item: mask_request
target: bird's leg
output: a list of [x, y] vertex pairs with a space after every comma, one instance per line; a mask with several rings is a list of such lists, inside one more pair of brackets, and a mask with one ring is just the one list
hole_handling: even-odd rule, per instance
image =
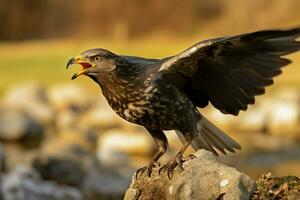
[[162, 130], [152, 130], [148, 129], [149, 132], [153, 138], [158, 147], [158, 151], [150, 162], [144, 167], [137, 170], [136, 175], [136, 179], [140, 175], [146, 171], [147, 171], [147, 176], [150, 177], [153, 170], [156, 166], [160, 166], [159, 165], [158, 161], [161, 156], [165, 153], [167, 149], [168, 143], [167, 139]]
[[[180, 150], [176, 155], [174, 159], [171, 160], [166, 164], [159, 169], [159, 173], [160, 175], [162, 171], [165, 170], [167, 171], [167, 174], [170, 180], [173, 176], [173, 170], [178, 166], [182, 171], [183, 169], [182, 165], [185, 160], [183, 157], [183, 155], [186, 150], [190, 144], [192, 140], [192, 136], [188, 133], [187, 133], [183, 136], [185, 137], [185, 141], [183, 146]], [[191, 158], [192, 159], [193, 159], [192, 155]]]

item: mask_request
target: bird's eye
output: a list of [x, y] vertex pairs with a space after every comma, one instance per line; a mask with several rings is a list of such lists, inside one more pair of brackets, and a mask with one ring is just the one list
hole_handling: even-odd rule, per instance
[[96, 61], [100, 61], [101, 59], [101, 57], [99, 56], [95, 56], [94, 59]]

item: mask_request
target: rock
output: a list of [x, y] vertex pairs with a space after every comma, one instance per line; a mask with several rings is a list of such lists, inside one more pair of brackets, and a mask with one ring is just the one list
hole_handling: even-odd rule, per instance
[[36, 148], [27, 148], [23, 146], [20, 145], [20, 143], [12, 142], [5, 142], [3, 145], [4, 151], [5, 149], [5, 171], [9, 171], [14, 169], [16, 167], [14, 166], [23, 165], [30, 166], [33, 158], [38, 154], [40, 153], [38, 149]]
[[116, 128], [120, 127], [122, 119], [115, 113], [114, 112], [107, 103], [105, 103], [99, 99], [97, 99], [96, 103], [93, 105], [84, 113], [83, 114], [78, 123], [78, 126], [82, 128], [86, 128], [87, 127], [93, 129], [98, 129], [104, 131], [112, 128]]
[[0, 112], [0, 140], [5, 141], [19, 141], [23, 144], [21, 145], [31, 146], [35, 146], [39, 144], [44, 135], [44, 129], [42, 125], [37, 121], [33, 118], [25, 113], [7, 110], [3, 110], [1, 111]]
[[37, 174], [32, 171], [24, 166], [18, 166], [10, 173], [3, 176], [1, 192], [2, 190], [3, 199], [8, 200], [68, 200], [81, 200], [83, 199], [82, 195], [78, 189], [66, 186], [61, 186], [56, 184], [52, 182], [39, 180]]
[[261, 104], [259, 104], [252, 107], [247, 110], [247, 112], [241, 112], [240, 116], [237, 119], [238, 123], [236, 123], [233, 125], [231, 129], [237, 132], [253, 133], [254, 132], [263, 132], [266, 130], [265, 129], [267, 110], [263, 108], [265, 108], [265, 106]]
[[89, 169], [89, 173], [86, 178], [84, 183], [83, 188], [85, 199], [92, 200], [98, 200], [102, 199], [117, 200], [122, 199], [123, 196], [130, 183], [130, 177], [128, 176], [123, 176], [115, 172], [114, 172], [110, 169], [106, 169], [98, 166], [94, 166], [90, 171]]
[[58, 112], [56, 113], [55, 124], [59, 132], [60, 131], [64, 131], [70, 129], [78, 129], [78, 119], [81, 114], [83, 114], [82, 112], [78, 113], [78, 111], [73, 109], [67, 109], [62, 112]]
[[148, 134], [144, 129], [139, 129], [135, 131], [131, 131], [120, 129], [113, 129], [104, 133], [99, 137], [98, 142], [97, 153], [97, 157], [100, 161], [101, 165], [108, 167], [113, 167], [119, 169], [123, 167], [132, 166], [141, 166], [141, 161], [144, 163], [145, 158], [153, 156], [154, 147], [154, 143], [151, 138]]
[[[80, 118], [85, 115], [86, 111], [94, 104], [93, 102], [95, 99], [82, 87], [75, 84], [65, 84], [63, 85], [59, 85], [53, 86], [49, 89], [48, 93], [49, 103], [53, 109], [55, 113], [55, 119], [54, 119], [56, 127], [59, 131], [63, 131], [66, 129], [78, 129], [78, 128], [82, 129], [82, 127], [79, 127]], [[88, 123], [83, 128], [88, 130]]]
[[64, 84], [56, 85], [51, 87], [48, 92], [48, 96], [51, 106], [57, 111], [61, 111], [66, 109], [70, 109], [70, 107], [74, 109], [84, 109], [88, 106], [92, 104], [91, 103], [93, 99], [91, 94], [87, 92], [84, 88], [79, 85], [73, 83], [71, 84]]
[[[89, 133], [72, 130], [67, 130], [69, 131], [62, 132], [52, 137], [49, 137], [47, 141], [42, 145], [38, 155], [33, 158], [32, 165], [41, 175], [42, 178], [46, 180], [52, 180], [57, 182], [61, 184], [69, 185], [79, 187], [82, 183], [87, 171], [90, 167], [93, 157], [93, 151], [95, 148], [95, 144], [93, 145], [92, 141], [89, 141], [88, 134]], [[96, 141], [94, 138], [94, 144]]]
[[78, 187], [81, 185], [82, 181], [85, 177], [85, 172], [82, 165], [76, 161], [75, 160], [65, 159], [53, 157], [49, 157], [45, 158], [38, 158], [33, 161], [33, 167], [38, 171], [41, 176], [42, 179], [55, 181], [60, 184], [73, 186]]
[[51, 122], [53, 118], [53, 114], [52, 110], [48, 104], [48, 101], [45, 88], [38, 84], [34, 83], [27, 83], [14, 87], [4, 96], [3, 101], [3, 106], [8, 109], [26, 113], [28, 115], [33, 118], [41, 124], [46, 125]]
[[56, 157], [65, 158], [69, 158], [74, 159], [80, 161], [85, 157], [90, 155], [95, 150], [97, 141], [93, 133], [88, 131], [67, 129], [51, 137], [48, 137], [47, 142], [43, 143], [42, 147], [41, 148], [41, 154], [44, 156]]
[[264, 199], [273, 200], [282, 199], [295, 200], [299, 200], [300, 194], [300, 180], [298, 177], [292, 176], [278, 177], [274, 177], [269, 173], [265, 175], [264, 175], [256, 181], [257, 186], [255, 190], [252, 194], [250, 200], [260, 200]]
[[300, 127], [299, 123], [300, 113], [300, 106], [298, 101], [284, 100], [285, 99], [279, 100], [281, 99], [274, 101], [270, 106], [269, 104], [269, 109], [270, 111], [267, 116], [267, 123], [266, 127], [269, 133], [276, 136], [282, 136], [292, 138], [300, 138]]
[[215, 156], [211, 153], [204, 150], [199, 150], [195, 155], [197, 158], [184, 163], [184, 169], [181, 173], [176, 167], [173, 178], [169, 180], [166, 174], [159, 176], [157, 167], [149, 179], [145, 173], [141, 178], [137, 180], [133, 177], [131, 185], [127, 191], [124, 198], [126, 200], [130, 200], [137, 199], [141, 200], [152, 199], [167, 199], [202, 200], [215, 199], [223, 197], [224, 200], [230, 200], [234, 199], [241, 200], [248, 200], [255, 185], [249, 176], [238, 171], [234, 168], [230, 167], [218, 162]]
[[1, 145], [1, 142], [0, 145], [0, 175], [1, 173], [1, 172], [5, 170], [5, 157], [4, 150]]

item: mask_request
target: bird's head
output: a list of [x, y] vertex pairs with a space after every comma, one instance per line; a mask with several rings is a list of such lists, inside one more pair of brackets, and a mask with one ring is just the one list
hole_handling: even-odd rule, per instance
[[67, 68], [71, 65], [76, 64], [80, 64], [81, 66], [81, 70], [72, 76], [72, 80], [76, 78], [81, 75], [86, 75], [93, 78], [94, 77], [100, 76], [104, 74], [112, 73], [117, 67], [123, 59], [119, 56], [107, 50], [99, 48], [94, 48], [96, 49], [91, 49], [84, 52], [77, 56], [70, 59], [67, 64]]

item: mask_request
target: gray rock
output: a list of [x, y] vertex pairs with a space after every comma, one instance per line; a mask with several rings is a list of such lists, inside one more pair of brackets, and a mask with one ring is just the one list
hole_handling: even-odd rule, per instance
[[23, 166], [18, 166], [13, 171], [8, 174], [3, 176], [2, 186], [1, 191], [2, 189], [3, 199], [6, 200], [83, 200], [82, 196], [79, 190], [75, 188], [64, 186], [60, 186], [52, 182], [43, 181], [38, 179], [37, 174], [27, 168]]
[[[46, 139], [41, 146], [39, 153], [35, 158], [40, 160], [42, 164], [43, 163], [47, 165], [52, 163], [53, 159], [58, 160], [53, 163], [55, 163], [61, 166], [66, 160], [70, 161], [75, 165], [76, 165], [80, 168], [87, 170], [91, 164], [95, 147], [96, 140], [93, 137], [89, 131], [75, 130], [65, 130], [64, 132], [60, 132]], [[52, 161], [49, 163], [50, 159]]]
[[0, 177], [0, 200], [3, 200], [3, 197], [1, 189], [2, 188], [2, 184], [1, 175]]
[[24, 83], [26, 84], [19, 85], [12, 88], [6, 93], [3, 99], [3, 106], [11, 110], [15, 110], [26, 113], [40, 123], [44, 125], [49, 124], [52, 120], [54, 115], [52, 110], [48, 103], [48, 99], [46, 93], [46, 89], [39, 84], [35, 83]]
[[55, 181], [60, 184], [72, 186], [76, 187], [80, 186], [85, 177], [85, 172], [83, 168], [80, 163], [74, 160], [63, 158], [52, 157], [48, 157], [46, 158], [36, 158], [33, 162], [33, 166], [39, 173], [44, 180], [50, 180]]
[[255, 184], [250, 177], [245, 174], [238, 171], [234, 168], [225, 165], [217, 161], [216, 157], [211, 153], [204, 150], [199, 150], [195, 155], [197, 158], [184, 163], [184, 169], [182, 172], [176, 168], [173, 178], [170, 181], [166, 175], [159, 176], [157, 167], [149, 179], [144, 173], [141, 178], [137, 180], [133, 177], [132, 183], [125, 195], [125, 200], [130, 200], [137, 199], [141, 200], [152, 199], [160, 199], [197, 200], [214, 200], [220, 198], [224, 193], [223, 200], [248, 200], [255, 187]]
[[40, 142], [43, 137], [44, 133], [44, 129], [42, 125], [36, 121], [36, 120], [24, 113], [15, 111], [11, 111], [6, 109], [7, 110], [4, 110], [0, 111], [0, 140], [5, 141], [20, 141], [25, 145], [34, 146], [38, 144]]
[[93, 98], [93, 93], [88, 92], [86, 89], [79, 85], [73, 83], [71, 84], [63, 84], [55, 85], [49, 88], [48, 92], [48, 98], [51, 106], [57, 111], [63, 111], [67, 109], [73, 108], [74, 109], [85, 109], [85, 108], [90, 106], [92, 102]]
[[4, 151], [1, 145], [1, 142], [0, 145], [0, 174], [3, 170], [4, 172], [5, 166], [5, 156]]
[[91, 106], [86, 112], [82, 114], [80, 120], [78, 121], [78, 125], [80, 128], [84, 128], [88, 127], [94, 129], [103, 130], [107, 130], [113, 128], [120, 127], [123, 120], [119, 118], [110, 107], [108, 104], [103, 102], [99, 99], [95, 99], [96, 103], [91, 105]]
[[101, 164], [103, 166], [117, 170], [120, 172], [120, 169], [122, 172], [122, 168], [130, 166], [132, 167], [136, 167], [140, 166], [141, 162], [140, 161], [144, 159], [147, 162], [146, 158], [152, 156], [154, 149], [155, 151], [154, 144], [152, 139], [149, 135], [144, 133], [144, 129], [131, 130], [119, 129], [112, 129], [105, 132], [99, 137], [98, 142], [97, 149], [96, 154], [97, 152], [97, 158]]
[[98, 166], [94, 166], [89, 172], [84, 183], [83, 188], [85, 199], [92, 200], [109, 200], [117, 200], [122, 199], [123, 196], [130, 183], [130, 178], [128, 175], [127, 177], [111, 171], [111, 169], [104, 169]]

